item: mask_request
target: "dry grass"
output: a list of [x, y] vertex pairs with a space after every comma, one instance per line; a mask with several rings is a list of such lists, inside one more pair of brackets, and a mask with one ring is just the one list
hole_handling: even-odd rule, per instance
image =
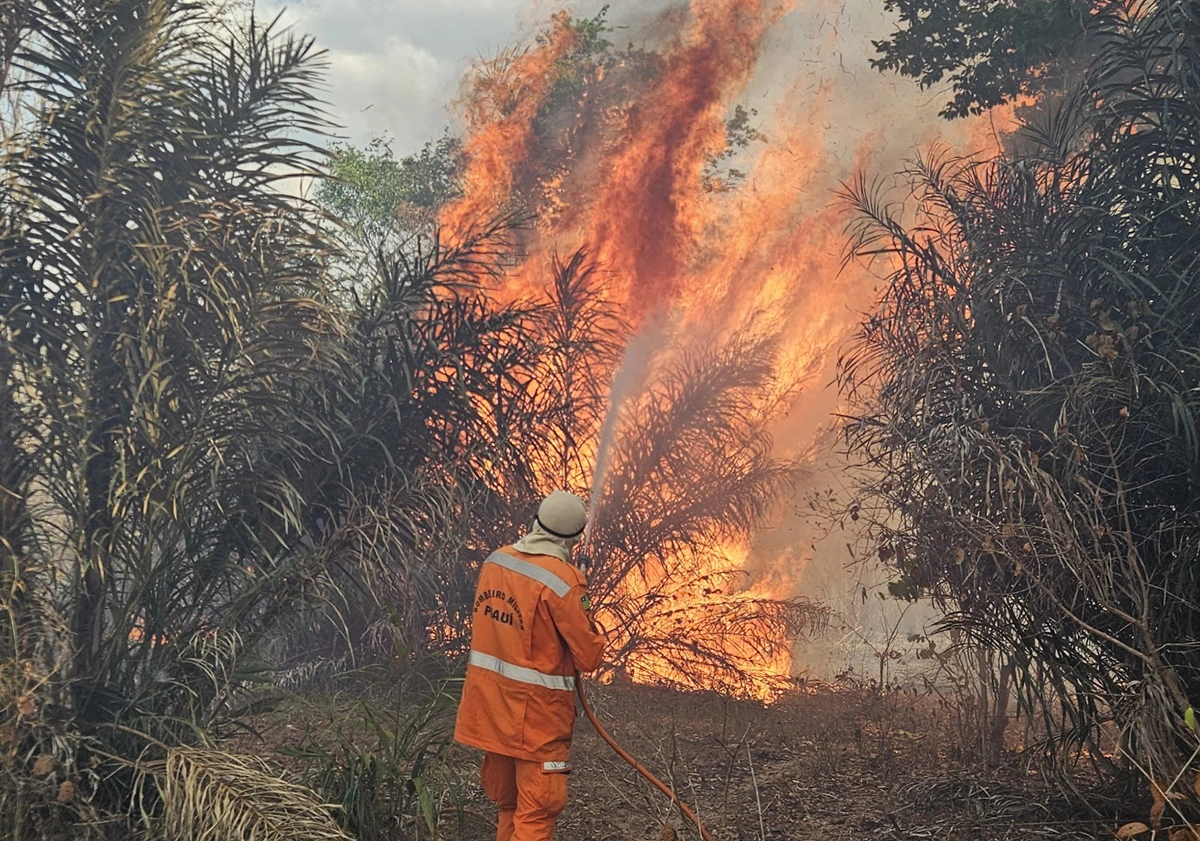
[[[716, 841], [813, 838], [828, 839], [895, 839], [930, 838], [983, 840], [1043, 837], [1077, 838], [1110, 837], [1107, 822], [1098, 823], [1049, 793], [1045, 780], [1027, 772], [1017, 756], [1009, 754], [1005, 766], [989, 771], [951, 759], [957, 736], [940, 706], [933, 697], [900, 692], [884, 695], [852, 687], [823, 688], [810, 694], [794, 694], [770, 706], [724, 698], [712, 693], [624, 685], [592, 688], [599, 716], [617, 740], [676, 790], [696, 811]], [[696, 834], [664, 798], [644, 783], [581, 721], [576, 733], [570, 804], [561, 819], [559, 833], [564, 838], [653, 841], [664, 837], [663, 826], [670, 826], [682, 840], [691, 841]], [[472, 778], [472, 812], [495, 815]], [[463, 750], [464, 774], [476, 774], [477, 756]]]

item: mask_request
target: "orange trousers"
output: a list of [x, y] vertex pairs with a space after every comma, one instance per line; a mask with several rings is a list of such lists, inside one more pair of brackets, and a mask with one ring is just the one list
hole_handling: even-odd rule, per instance
[[541, 762], [526, 761], [486, 751], [481, 773], [482, 784], [486, 795], [499, 809], [497, 841], [551, 841], [558, 817], [565, 807], [567, 800], [567, 774], [559, 772], [545, 772]]

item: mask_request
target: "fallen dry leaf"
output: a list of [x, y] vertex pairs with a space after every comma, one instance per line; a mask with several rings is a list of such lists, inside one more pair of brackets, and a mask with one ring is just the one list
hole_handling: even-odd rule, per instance
[[1161, 829], [1161, 822], [1166, 803], [1166, 798], [1164, 792], [1164, 788], [1157, 781], [1151, 780], [1151, 792], [1153, 799], [1153, 805], [1150, 810], [1150, 825], [1156, 830]]
[[661, 830], [660, 837], [661, 841], [678, 841], [678, 836], [675, 829], [669, 825], [664, 825]]
[[66, 804], [71, 802], [75, 799], [76, 793], [76, 786], [72, 781], [66, 780], [59, 785], [56, 798], [56, 801], [61, 804]]
[[1120, 839], [1126, 839], [1134, 837], [1143, 833], [1151, 831], [1150, 827], [1144, 823], [1140, 822], [1131, 822], [1123, 825], [1116, 830], [1116, 837]]
[[35, 777], [43, 777], [49, 775], [54, 767], [54, 759], [52, 755], [48, 754], [43, 754], [38, 757], [35, 762], [33, 767], [32, 772]]
[[37, 711], [37, 705], [32, 696], [33, 695], [25, 694], [18, 697], [16, 702], [16, 706], [19, 714], [23, 716], [28, 717], [35, 715]]

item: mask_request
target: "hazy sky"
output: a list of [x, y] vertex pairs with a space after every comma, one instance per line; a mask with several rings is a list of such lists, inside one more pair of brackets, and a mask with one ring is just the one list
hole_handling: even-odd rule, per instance
[[439, 134], [448, 121], [448, 105], [470, 60], [490, 56], [514, 42], [532, 23], [532, 11], [543, 4], [522, 0], [288, 0], [258, 0], [259, 13], [273, 14], [283, 11], [285, 21], [316, 37], [318, 45], [329, 51], [328, 98], [333, 115], [351, 140], [362, 143], [374, 134], [386, 133], [393, 137], [397, 154], [412, 151]]
[[[551, 12], [565, 7], [586, 18], [596, 14], [607, 0], [256, 0], [260, 14], [283, 13], [283, 21], [315, 37], [318, 45], [328, 51], [327, 99], [333, 116], [348, 139], [361, 144], [377, 133], [391, 136], [396, 154], [407, 154], [439, 135], [452, 119], [450, 107], [468, 65], [527, 40], [547, 23]], [[811, 78], [813, 91], [831, 75], [843, 81], [846, 73], [862, 73], [872, 91], [890, 100], [895, 97], [895, 76], [887, 79], [865, 67], [871, 39], [888, 31], [882, 0], [805, 0], [773, 36], [767, 50], [776, 58], [761, 65], [759, 91], [747, 95], [775, 97], [788, 91], [796, 76]], [[608, 20], [619, 28], [614, 40], [639, 38], [641, 26], [622, 26], [670, 4], [670, 0], [612, 0]], [[856, 100], [850, 103], [859, 118], [873, 111]], [[773, 68], [783, 74], [772, 82]]]

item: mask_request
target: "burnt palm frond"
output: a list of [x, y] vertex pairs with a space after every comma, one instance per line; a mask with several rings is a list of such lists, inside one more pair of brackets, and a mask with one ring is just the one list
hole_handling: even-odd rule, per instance
[[787, 683], [791, 641], [820, 627], [827, 614], [821, 606], [754, 592], [738, 553], [800, 475], [798, 466], [774, 456], [762, 409], [771, 399], [776, 351], [772, 337], [747, 330], [717, 342], [663, 349], [652, 362], [643, 393], [634, 396], [620, 409], [611, 464], [597, 493], [601, 495], [589, 545], [599, 562], [589, 573], [600, 618], [614, 627], [614, 668], [641, 678], [692, 688], [717, 684], [736, 692], [761, 695]]

